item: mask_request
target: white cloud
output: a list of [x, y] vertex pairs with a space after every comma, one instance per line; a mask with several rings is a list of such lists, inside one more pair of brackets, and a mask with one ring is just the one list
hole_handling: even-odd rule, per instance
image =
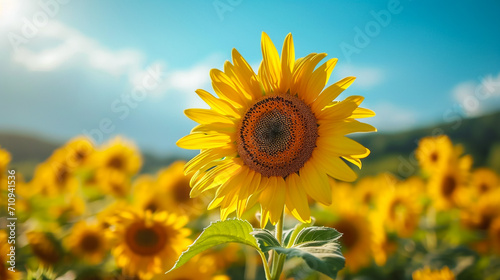
[[358, 66], [350, 64], [346, 65], [337, 65], [333, 72], [333, 76], [336, 81], [348, 76], [355, 76], [356, 80], [352, 86], [362, 89], [370, 89], [380, 84], [384, 81], [385, 75], [383, 70], [379, 68], [363, 66]]
[[365, 106], [376, 112], [376, 116], [366, 119], [361, 120], [370, 124], [376, 127], [380, 131], [395, 131], [409, 129], [415, 127], [418, 121], [418, 115], [416, 112], [409, 109], [386, 102], [368, 106]]
[[461, 105], [465, 113], [470, 116], [475, 116], [483, 114], [493, 109], [498, 109], [498, 105], [500, 102], [500, 72], [495, 76], [490, 74], [475, 81], [472, 80], [459, 83], [451, 90], [452, 98]]
[[38, 39], [50, 39], [55, 45], [51, 47], [36, 51], [25, 46], [20, 46], [14, 54], [13, 57], [15, 61], [23, 65], [28, 69], [34, 71], [52, 71], [65, 65], [79, 60], [83, 61], [89, 67], [103, 71], [113, 75], [131, 74], [140, 70], [143, 63], [143, 56], [141, 52], [134, 50], [127, 50], [113, 51], [106, 48], [94, 40], [85, 36], [78, 31], [56, 21], [51, 21], [43, 28], [39, 29], [37, 36]]

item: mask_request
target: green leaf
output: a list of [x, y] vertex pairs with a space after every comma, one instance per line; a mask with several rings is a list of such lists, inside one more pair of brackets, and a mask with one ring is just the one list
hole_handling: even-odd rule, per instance
[[198, 254], [208, 249], [217, 245], [233, 242], [249, 245], [262, 253], [255, 237], [251, 234], [254, 230], [249, 222], [238, 219], [229, 219], [224, 221], [218, 221], [210, 224], [200, 235], [188, 249], [182, 253], [173, 268], [170, 269], [167, 273], [181, 266]]
[[287, 258], [299, 257], [303, 259], [310, 268], [325, 274], [332, 278], [335, 278], [337, 274], [345, 265], [345, 259], [341, 253], [338, 241], [342, 234], [332, 228], [322, 227], [310, 227], [301, 230], [298, 234], [293, 245], [289, 248], [277, 247], [268, 248], [283, 254], [287, 254]]
[[265, 253], [272, 249], [276, 247], [281, 247], [279, 242], [269, 230], [265, 229], [258, 229], [253, 232], [252, 233], [258, 241], [261, 251]]

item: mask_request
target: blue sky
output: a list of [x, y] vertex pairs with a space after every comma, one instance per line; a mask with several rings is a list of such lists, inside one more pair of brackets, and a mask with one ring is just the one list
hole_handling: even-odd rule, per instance
[[[267, 32], [279, 50], [287, 33], [293, 33], [297, 58], [313, 52], [325, 52], [340, 59], [329, 83], [347, 76], [356, 76], [357, 80], [340, 98], [356, 94], [365, 96], [364, 106], [373, 109], [378, 114], [370, 122], [382, 132], [398, 131], [500, 110], [500, 1], [327, 1], [256, 1], [240, 0], [178, 1], [0, 0], [0, 131], [14, 131], [34, 134], [62, 142], [82, 133], [89, 133], [95, 140], [105, 140], [119, 133], [133, 139], [141, 148], [161, 154], [183, 152], [175, 146], [176, 140], [188, 133], [194, 124], [182, 114], [185, 108], [204, 106], [193, 91], [199, 87], [211, 91], [209, 69], [222, 67], [224, 61], [230, 59], [231, 48], [236, 48], [255, 68], [261, 60], [260, 39], [262, 30]], [[153, 78], [142, 96], [144, 79]], [[136, 93], [137, 101], [129, 98]]]

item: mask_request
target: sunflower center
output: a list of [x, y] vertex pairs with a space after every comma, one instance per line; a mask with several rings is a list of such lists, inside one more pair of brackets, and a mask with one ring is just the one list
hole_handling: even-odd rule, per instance
[[255, 103], [245, 114], [240, 125], [237, 141], [238, 152], [244, 163], [252, 169], [267, 177], [276, 176], [286, 177], [290, 174], [298, 172], [311, 156], [316, 144], [318, 135], [316, 118], [311, 110], [303, 101], [296, 97], [287, 94], [264, 97]]
[[488, 184], [484, 183], [481, 183], [479, 187], [480, 193], [484, 193], [488, 191], [489, 189], [489, 188]]
[[178, 179], [173, 189], [173, 193], [176, 200], [176, 201], [181, 202], [185, 202], [190, 200], [190, 193], [191, 189], [189, 186], [189, 180], [185, 177]]
[[442, 188], [442, 194], [446, 197], [450, 197], [453, 193], [455, 189], [457, 184], [456, 179], [452, 176], [449, 175], [444, 178]]
[[156, 224], [148, 228], [143, 222], [138, 222], [133, 224], [127, 229], [126, 234], [126, 242], [130, 249], [136, 254], [144, 256], [148, 256], [155, 255], [164, 249], [167, 242], [167, 235], [166, 231], [163, 227]]
[[108, 162], [108, 166], [117, 170], [122, 170], [124, 167], [124, 161], [121, 156], [115, 155], [117, 156], [113, 156]]
[[333, 227], [337, 229], [338, 232], [344, 233], [343, 234], [340, 240], [344, 247], [348, 250], [352, 248], [358, 243], [359, 235], [358, 230], [355, 225], [350, 222], [346, 220], [342, 220], [338, 222]]
[[93, 234], [87, 234], [82, 238], [80, 242], [80, 246], [84, 251], [89, 252], [95, 252], [101, 246], [100, 239], [96, 236]]
[[437, 162], [437, 161], [439, 157], [437, 152], [432, 152], [432, 154], [430, 156], [431, 161], [433, 162]]
[[152, 200], [148, 202], [144, 208], [146, 210], [150, 210], [152, 212], [156, 212], [158, 209], [159, 208], [156, 202], [157, 201]]
[[57, 169], [56, 174], [56, 179], [57, 183], [62, 184], [64, 184], [70, 176], [68, 168], [64, 165], [62, 165]]

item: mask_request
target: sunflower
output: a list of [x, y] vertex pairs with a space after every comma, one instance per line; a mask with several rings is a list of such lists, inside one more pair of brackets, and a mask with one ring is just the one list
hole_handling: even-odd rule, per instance
[[159, 279], [170, 280], [180, 280], [178, 279], [187, 280], [230, 280], [229, 276], [223, 275], [216, 275], [217, 269], [217, 262], [216, 258], [212, 255], [204, 255], [202, 256], [198, 255], [192, 259], [182, 266], [175, 270], [164, 275], [156, 277]]
[[432, 174], [444, 168], [447, 164], [453, 154], [453, 145], [450, 139], [445, 135], [441, 135], [439, 136], [422, 138], [419, 142], [418, 147], [416, 151], [416, 156], [418, 160], [423, 171], [427, 174]]
[[432, 270], [428, 267], [414, 271], [412, 274], [412, 279], [415, 280], [455, 280], [455, 276], [451, 270], [446, 266], [439, 270]]
[[467, 185], [470, 167], [472, 163], [472, 158], [468, 155], [463, 157], [450, 160], [444, 168], [436, 172], [431, 176], [428, 187], [428, 191], [433, 201], [436, 208], [440, 210], [445, 210], [454, 207], [463, 207], [467, 202], [468, 198]]
[[372, 232], [371, 221], [364, 214], [354, 210], [348, 210], [345, 207], [339, 214], [339, 218], [326, 226], [334, 228], [339, 232], [343, 234], [340, 240], [343, 255], [346, 261], [346, 266], [351, 272], [355, 272], [362, 268], [368, 266], [371, 260], [371, 257], [367, 250], [369, 250], [372, 246]]
[[500, 190], [491, 191], [491, 195], [485, 196], [481, 196], [478, 201], [470, 204], [465, 208], [461, 210], [461, 222], [468, 228], [478, 230], [487, 231], [490, 227], [492, 222], [495, 218], [500, 217]]
[[135, 179], [133, 185], [133, 197], [132, 204], [145, 211], [157, 212], [166, 211], [169, 207], [169, 200], [166, 196], [161, 194], [157, 189], [156, 178], [150, 175], [141, 175]]
[[397, 180], [392, 174], [388, 173], [381, 173], [374, 177], [367, 176], [359, 180], [359, 181], [356, 185], [353, 192], [356, 200], [360, 203], [361, 207], [367, 210], [373, 210], [376, 206], [377, 201], [380, 196], [387, 191], [392, 191], [392, 190], [397, 182]]
[[379, 266], [384, 266], [386, 263], [389, 256], [395, 252], [398, 246], [396, 242], [390, 239], [385, 229], [384, 224], [384, 220], [379, 212], [373, 212], [370, 216], [371, 226], [371, 249], [375, 263]]
[[190, 193], [191, 189], [189, 183], [192, 176], [185, 176], [183, 173], [183, 168], [186, 162], [182, 161], [176, 161], [167, 168], [163, 170], [159, 171], [156, 187], [160, 194], [168, 200], [168, 206], [166, 210], [184, 215], [187, 215], [191, 217], [197, 216], [203, 212], [205, 203], [204, 196], [199, 196], [192, 199], [190, 197]]
[[26, 233], [27, 240], [32, 253], [38, 260], [42, 264], [46, 266], [52, 266], [58, 263], [62, 259], [63, 253], [62, 249], [60, 245], [52, 233], [40, 231], [31, 231]]
[[142, 165], [142, 159], [138, 150], [134, 144], [120, 137], [115, 137], [105, 144], [95, 155], [92, 160], [96, 167], [100, 169], [117, 171], [129, 175], [133, 175], [138, 172]]
[[55, 197], [63, 194], [74, 193], [78, 187], [78, 181], [74, 174], [74, 168], [69, 167], [62, 154], [60, 153], [54, 153], [48, 160], [38, 165], [35, 170], [34, 176], [30, 184], [32, 187], [33, 191], [49, 197]]
[[478, 168], [472, 172], [472, 176], [471, 185], [472, 189], [476, 196], [480, 196], [486, 194], [495, 189], [500, 188], [500, 181], [497, 174], [492, 170], [488, 168]]
[[11, 253], [10, 247], [16, 245], [12, 244], [12, 245], [8, 243], [8, 235], [6, 231], [2, 229], [1, 231], [0, 229], [0, 279], [7, 280], [15, 280], [20, 279], [21, 275], [21, 274], [16, 268], [16, 272], [9, 271], [8, 269], [8, 265], [7, 261], [10, 261], [10, 256], [7, 255]]
[[112, 170], [100, 169], [96, 171], [96, 179], [97, 183], [104, 193], [112, 195], [116, 197], [122, 198], [127, 196], [130, 192], [131, 188], [130, 176], [124, 173], [117, 170]]
[[187, 217], [174, 214], [168, 214], [167, 212], [153, 213], [150, 211], [142, 212], [126, 211], [119, 214], [112, 223], [114, 230], [110, 232], [112, 240], [116, 243], [112, 251], [118, 267], [120, 267], [126, 275], [135, 275], [145, 279], [150, 279], [156, 274], [162, 273], [171, 268], [181, 253], [192, 241], [186, 237], [190, 234], [190, 230], [184, 227], [188, 221]]
[[95, 147], [91, 140], [85, 137], [82, 136], [74, 138], [67, 143], [61, 148], [59, 150], [63, 152], [68, 165], [72, 168], [78, 168], [87, 166], [92, 155], [95, 151]]
[[383, 195], [379, 196], [379, 200], [377, 204], [377, 210], [380, 211], [382, 218], [388, 230], [392, 232], [396, 232], [400, 237], [410, 237], [418, 225], [421, 212], [421, 208], [418, 202], [415, 198], [418, 197], [418, 193], [414, 193], [409, 187], [403, 184], [399, 184], [398, 186], [390, 191], [386, 191]]
[[68, 236], [65, 241], [67, 248], [76, 256], [81, 258], [91, 264], [97, 264], [101, 262], [106, 255], [109, 248], [108, 243], [103, 232], [104, 228], [99, 223], [91, 224], [84, 221], [81, 221], [73, 225], [71, 232]]
[[210, 73], [212, 84], [218, 98], [203, 90], [195, 91], [212, 109], [189, 109], [184, 112], [189, 118], [199, 123], [189, 134], [177, 141], [179, 147], [189, 149], [201, 149], [200, 153], [185, 165], [186, 174], [196, 172], [191, 181], [191, 196], [195, 197], [204, 191], [217, 188], [215, 196], [208, 209], [220, 207], [222, 220], [236, 210], [239, 217], [246, 209], [259, 201], [261, 208], [263, 226], [269, 220], [275, 225], [280, 218], [285, 205], [300, 221], [310, 221], [310, 213], [307, 196], [323, 204], [331, 204], [331, 191], [327, 176], [346, 181], [355, 181], [356, 175], [344, 161], [351, 162], [361, 168], [361, 159], [370, 154], [367, 148], [344, 136], [348, 133], [377, 131], [370, 125], [359, 122], [354, 119], [374, 116], [372, 111], [358, 107], [363, 100], [362, 96], [351, 96], [342, 101], [333, 101], [340, 93], [352, 84], [354, 77], [344, 78], [323, 90], [338, 59], [330, 59], [320, 66], [315, 67], [327, 55], [314, 53], [296, 60], [291, 33], [286, 37], [280, 59], [276, 49], [267, 34], [263, 32], [261, 41], [263, 60], [256, 75], [240, 53], [233, 49], [232, 56], [233, 63], [225, 62], [223, 71], [212, 69]]

